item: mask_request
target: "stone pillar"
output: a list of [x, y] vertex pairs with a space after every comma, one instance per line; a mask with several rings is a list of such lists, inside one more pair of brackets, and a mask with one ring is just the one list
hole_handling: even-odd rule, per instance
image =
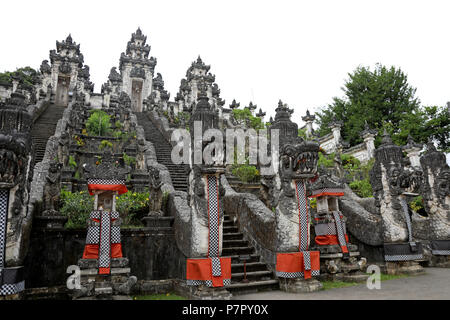
[[419, 154], [423, 147], [421, 144], [419, 144], [415, 143], [410, 135], [409, 134], [407, 144], [402, 148], [406, 153], [412, 167], [416, 169], [421, 169], [420, 159], [420, 155]]
[[374, 142], [377, 131], [369, 128], [368, 124], [366, 120], [365, 124], [364, 131], [362, 131], [361, 136], [364, 140], [365, 146], [366, 144], [367, 155], [367, 159], [369, 160], [373, 158], [375, 154], [375, 147]]
[[334, 140], [334, 145], [336, 149], [339, 144], [340, 144], [341, 138], [341, 134], [340, 130], [341, 128], [343, 123], [340, 121], [338, 121], [334, 120], [334, 121], [330, 123], [330, 128], [331, 128]]
[[[315, 121], [315, 116], [310, 114], [309, 110], [307, 110], [306, 115], [307, 116], [302, 117], [302, 119], [306, 124], [306, 134], [307, 138], [309, 138], [311, 137], [313, 132], [313, 128], [312, 126], [314, 119]], [[340, 137], [340, 134], [339, 135]]]

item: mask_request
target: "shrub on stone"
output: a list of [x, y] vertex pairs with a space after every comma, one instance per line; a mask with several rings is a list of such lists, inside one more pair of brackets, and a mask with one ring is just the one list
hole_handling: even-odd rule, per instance
[[73, 192], [67, 191], [64, 189], [62, 189], [60, 195], [61, 205], [60, 209], [60, 213], [68, 218], [68, 220], [65, 226], [67, 228], [86, 228], [86, 221], [89, 217], [90, 212], [93, 210], [94, 202], [93, 196], [92, 198], [87, 191]]
[[89, 135], [94, 136], [105, 136], [107, 135], [111, 132], [111, 128], [110, 117], [105, 111], [101, 110], [95, 110], [93, 111], [92, 111], [87, 121], [86, 122], [86, 128], [89, 133]]

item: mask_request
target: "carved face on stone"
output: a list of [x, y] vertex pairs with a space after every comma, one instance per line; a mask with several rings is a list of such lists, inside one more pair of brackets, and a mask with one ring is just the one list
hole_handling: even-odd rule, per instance
[[286, 144], [281, 148], [280, 157], [281, 172], [285, 178], [296, 179], [306, 178], [309, 177], [317, 172], [317, 166], [319, 146], [317, 143], [307, 141], [303, 141], [299, 143], [290, 143]]
[[450, 169], [444, 169], [440, 174], [437, 179], [437, 193], [439, 197], [444, 198], [448, 196], [450, 196]]

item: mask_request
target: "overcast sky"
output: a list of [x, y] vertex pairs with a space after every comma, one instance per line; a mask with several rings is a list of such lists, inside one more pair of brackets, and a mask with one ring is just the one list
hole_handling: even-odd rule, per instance
[[118, 67], [120, 54], [124, 51], [132, 33], [140, 26], [151, 46], [150, 55], [157, 58], [156, 72], [161, 73], [173, 100], [188, 67], [200, 54], [205, 63], [209, 64], [228, 107], [233, 98], [245, 105], [251, 100], [268, 113], [266, 120], [273, 114], [279, 98], [295, 109], [293, 120], [299, 124], [308, 107], [312, 112], [331, 102], [333, 96], [342, 96], [341, 88], [348, 74], [360, 65], [373, 67], [377, 62], [398, 67], [408, 74], [409, 83], [418, 89], [416, 94], [424, 105], [443, 105], [450, 100], [450, 30], [448, 1], [360, 1], [260, 1], [168, 1], [133, 1], [83, 1], [16, 1], [2, 1], [1, 9], [0, 32], [2, 45], [0, 52], [0, 71], [11, 70], [28, 65], [37, 69], [43, 59], [49, 59], [49, 50], [56, 48], [55, 41], [65, 39], [69, 33], [80, 46], [86, 64], [90, 66], [91, 79], [95, 84], [95, 91], [99, 92], [113, 65]]

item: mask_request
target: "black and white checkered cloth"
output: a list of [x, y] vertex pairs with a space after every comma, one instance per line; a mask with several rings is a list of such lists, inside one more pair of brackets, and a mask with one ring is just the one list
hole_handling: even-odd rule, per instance
[[407, 226], [408, 232], [408, 241], [410, 242], [414, 241], [412, 239], [412, 237], [411, 218], [410, 217], [407, 203], [405, 199], [401, 199], [400, 201], [405, 218]]
[[335, 221], [336, 231], [337, 229], [338, 240], [341, 247], [347, 246], [347, 244], [345, 236], [345, 232], [344, 230], [342, 221], [340, 217], [340, 213], [336, 211], [333, 211], [332, 213]]
[[8, 206], [9, 190], [4, 189], [0, 189], [0, 268], [4, 268], [5, 258], [6, 236], [7, 226], [8, 210]]
[[100, 268], [109, 268], [110, 266], [111, 233], [111, 220], [109, 212], [103, 211], [101, 217], [100, 233], [99, 256], [98, 262]]
[[88, 186], [89, 184], [106, 185], [123, 185], [125, 184], [125, 180], [117, 179], [88, 179]]
[[[304, 276], [304, 272], [288, 272], [276, 271], [276, 275], [277, 277], [286, 278], [303, 278]], [[311, 270], [311, 276], [319, 276], [320, 274], [320, 270]]]
[[0, 287], [0, 295], [7, 295], [16, 294], [24, 290], [25, 288], [25, 281], [21, 281], [21, 282], [14, 284], [5, 284]]
[[309, 234], [310, 230], [309, 217], [307, 205], [306, 191], [305, 184], [303, 180], [296, 180], [296, 184], [299, 215], [299, 233], [300, 231], [299, 238], [299, 251], [308, 251], [309, 245]]
[[217, 176], [207, 175], [208, 197], [208, 204], [209, 226], [209, 251], [208, 253], [209, 257], [217, 257], [219, 254], [219, 208], [217, 186]]

